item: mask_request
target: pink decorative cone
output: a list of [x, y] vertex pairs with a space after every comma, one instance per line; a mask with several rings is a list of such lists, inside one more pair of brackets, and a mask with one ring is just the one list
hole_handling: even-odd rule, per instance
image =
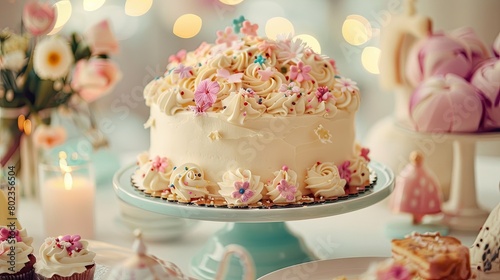
[[413, 214], [413, 224], [420, 224], [424, 216], [430, 214], [436, 214], [441, 212], [442, 195], [441, 190], [435, 175], [432, 171], [426, 168], [423, 163], [423, 156], [417, 152], [413, 152], [410, 156], [411, 163], [406, 166], [401, 172], [396, 179], [395, 185], [395, 189], [390, 199], [390, 207], [393, 212], [400, 212]]

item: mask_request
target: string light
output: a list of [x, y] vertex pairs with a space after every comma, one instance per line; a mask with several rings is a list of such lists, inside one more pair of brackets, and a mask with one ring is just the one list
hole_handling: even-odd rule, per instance
[[197, 35], [201, 29], [202, 25], [202, 19], [198, 16], [194, 14], [185, 14], [176, 19], [173, 28], [173, 33], [177, 36], [181, 38], [191, 38]]
[[125, 4], [125, 13], [130, 16], [139, 16], [143, 15], [149, 11], [152, 6], [153, 2], [153, 0], [127, 0]]
[[368, 46], [370, 47], [365, 47], [362, 52], [361, 59], [363, 67], [369, 72], [373, 74], [378, 74], [380, 73], [379, 68], [379, 62], [381, 50], [379, 49], [380, 48]]
[[276, 39], [278, 35], [283, 34], [287, 35], [290, 34], [294, 35], [294, 29], [293, 25], [288, 19], [281, 17], [276, 17], [269, 19], [266, 23], [265, 28], [265, 32], [267, 37], [274, 40]]

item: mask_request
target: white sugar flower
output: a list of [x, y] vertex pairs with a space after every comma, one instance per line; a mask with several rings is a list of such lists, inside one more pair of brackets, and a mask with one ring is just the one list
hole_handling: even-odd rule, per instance
[[54, 36], [55, 37], [49, 37], [40, 42], [35, 49], [33, 63], [34, 69], [38, 76], [43, 79], [48, 79], [55, 80], [63, 77], [68, 73], [73, 62], [73, 55], [68, 43], [62, 39]]

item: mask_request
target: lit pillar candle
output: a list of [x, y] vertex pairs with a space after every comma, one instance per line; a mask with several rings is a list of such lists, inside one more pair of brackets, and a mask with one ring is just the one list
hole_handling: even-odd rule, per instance
[[94, 214], [95, 186], [93, 174], [89, 163], [74, 165], [68, 165], [63, 158], [58, 165], [43, 164], [40, 169], [42, 209], [43, 213], [43, 219], [46, 236], [56, 236], [68, 234], [78, 234], [86, 238], [93, 238], [94, 234]]

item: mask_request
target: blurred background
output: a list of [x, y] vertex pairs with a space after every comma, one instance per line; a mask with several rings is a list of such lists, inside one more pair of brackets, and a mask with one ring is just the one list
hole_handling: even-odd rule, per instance
[[[91, 25], [104, 19], [109, 19], [120, 44], [120, 53], [112, 58], [120, 65], [123, 78], [112, 93], [92, 105], [97, 113], [101, 129], [110, 139], [112, 150], [119, 153], [134, 152], [147, 149], [149, 145], [149, 132], [142, 127], [149, 115], [142, 96], [142, 91], [149, 81], [163, 73], [170, 55], [181, 49], [192, 50], [205, 41], [212, 43], [216, 39], [215, 32], [232, 24], [232, 20], [242, 15], [247, 19], [259, 24], [259, 36], [290, 32], [305, 39], [318, 50], [335, 59], [341, 74], [357, 81], [362, 94], [362, 105], [357, 116], [358, 139], [363, 142], [369, 130], [377, 121], [393, 112], [393, 92], [382, 89], [379, 83], [379, 67], [380, 43], [380, 31], [390, 22], [391, 18], [402, 13], [406, 0], [201, 0], [63, 0], [52, 2], [58, 7], [58, 21], [52, 34], [68, 34], [73, 31], [83, 32]], [[499, 32], [500, 22], [500, 0], [417, 0], [416, 5], [418, 13], [431, 17], [435, 30], [451, 30], [464, 26], [471, 27], [490, 46]], [[23, 0], [0, 0], [0, 28], [8, 27], [16, 31], [20, 29]]]

